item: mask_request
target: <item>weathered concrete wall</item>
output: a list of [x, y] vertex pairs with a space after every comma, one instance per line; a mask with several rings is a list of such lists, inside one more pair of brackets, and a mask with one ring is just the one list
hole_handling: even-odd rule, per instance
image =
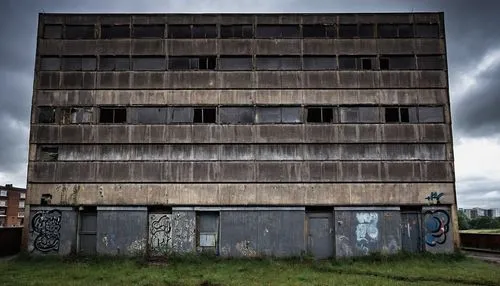
[[59, 255], [68, 255], [76, 251], [77, 231], [77, 213], [72, 207], [52, 206], [32, 206], [30, 210], [29, 223], [28, 252], [33, 254], [40, 255], [50, 254]]
[[425, 250], [431, 252], [436, 253], [451, 252], [455, 250], [454, 240], [455, 224], [452, 219], [451, 208], [448, 206], [435, 205], [437, 206], [425, 206], [422, 208], [423, 216], [423, 227]]
[[336, 207], [334, 211], [336, 248], [336, 256], [338, 257], [366, 255], [373, 252], [394, 253], [398, 252], [401, 248], [400, 219], [399, 207], [384, 208], [382, 207], [362, 207], [358, 208], [348, 207]]
[[276, 208], [267, 211], [265, 207], [258, 210], [245, 210], [221, 211], [220, 216], [221, 233], [220, 236], [220, 254], [223, 256], [246, 257], [269, 256], [297, 256], [301, 254], [305, 251], [304, 230], [305, 212], [303, 208], [283, 209]]
[[146, 207], [97, 207], [97, 253], [101, 254], [118, 255], [142, 255], [146, 253], [148, 228], [148, 216]]

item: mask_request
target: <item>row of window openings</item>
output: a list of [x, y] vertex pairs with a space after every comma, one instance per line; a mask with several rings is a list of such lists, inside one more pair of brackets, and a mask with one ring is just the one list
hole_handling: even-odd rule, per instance
[[[162, 107], [108, 108], [100, 107], [99, 112], [99, 123], [141, 123], [145, 124], [184, 123], [210, 123], [233, 124], [271, 123], [300, 123], [304, 122], [302, 107], [176, 107]], [[380, 122], [379, 107], [305, 107], [305, 121], [309, 123], [340, 123], [367, 122]], [[420, 107], [383, 107], [382, 112], [383, 123], [442, 123], [444, 120], [442, 107], [418, 106]], [[38, 123], [53, 123], [70, 124], [93, 123], [93, 108], [64, 108], [60, 110], [59, 120], [56, 120], [57, 109], [53, 107], [39, 107], [38, 118]]]
[[167, 33], [165, 33], [165, 25], [132, 25], [113, 25], [100, 25], [99, 34], [94, 25], [45, 25], [43, 35], [47, 39], [108, 39], [131, 38], [165, 38], [165, 34], [169, 38], [255, 38], [301, 38], [342, 38], [346, 39], [359, 38], [439, 38], [439, 24], [342, 24], [288, 25], [257, 25], [254, 32], [253, 25], [220, 25], [220, 35], [216, 24], [211, 25], [168, 25]]
[[[107, 57], [101, 56], [97, 64], [97, 57], [41, 57], [40, 62], [40, 71], [55, 71], [59, 70], [70, 71], [93, 71], [97, 69], [103, 71], [151, 70], [199, 70], [254, 70], [253, 57], [218, 57], [214, 56], [198, 57], [169, 57], [168, 60], [164, 57]], [[303, 56], [283, 56], [279, 57], [271, 56], [257, 56], [255, 60], [255, 70], [262, 70], [411, 70], [415, 69], [426, 70], [441, 70], [445, 68], [445, 62], [442, 56], [438, 55], [425, 56], [403, 55], [395, 56]]]

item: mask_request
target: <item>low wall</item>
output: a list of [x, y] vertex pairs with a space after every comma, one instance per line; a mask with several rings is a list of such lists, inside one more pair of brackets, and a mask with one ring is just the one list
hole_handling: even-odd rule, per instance
[[2, 227], [0, 230], [0, 257], [6, 256], [13, 255], [19, 252], [20, 250], [22, 234], [22, 227]]
[[468, 233], [464, 233], [460, 233], [461, 246], [465, 248], [489, 249], [496, 250], [500, 250], [500, 234], [488, 234]]

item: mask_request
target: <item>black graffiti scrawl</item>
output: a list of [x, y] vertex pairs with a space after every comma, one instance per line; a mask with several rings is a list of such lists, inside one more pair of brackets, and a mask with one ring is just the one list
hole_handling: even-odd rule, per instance
[[447, 238], [447, 234], [449, 230], [449, 224], [450, 220], [449, 215], [446, 211], [442, 210], [437, 210], [433, 211], [429, 211], [425, 212], [425, 227], [426, 231], [425, 236], [425, 241], [427, 245], [431, 246], [435, 246], [438, 244], [444, 244]]
[[60, 242], [60, 230], [61, 226], [62, 214], [60, 210], [51, 210], [49, 211], [40, 211], [35, 214], [32, 218], [31, 223], [32, 233], [36, 236], [33, 243], [34, 250], [46, 253], [52, 251], [58, 251]]
[[172, 227], [171, 220], [169, 215], [151, 215], [150, 220], [151, 218], [150, 231], [150, 243], [151, 247], [154, 252], [160, 252], [164, 251], [168, 249], [171, 243], [171, 231]]

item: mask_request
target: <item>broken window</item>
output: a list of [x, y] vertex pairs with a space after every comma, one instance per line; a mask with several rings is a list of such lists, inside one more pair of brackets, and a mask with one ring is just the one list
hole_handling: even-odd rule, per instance
[[225, 124], [248, 124], [254, 122], [254, 107], [219, 107], [219, 117], [220, 123]]
[[62, 70], [69, 71], [91, 71], [96, 70], [97, 61], [95, 57], [63, 57], [62, 60]]
[[43, 36], [45, 39], [61, 39], [62, 35], [62, 25], [44, 25], [44, 29]]
[[194, 113], [193, 122], [196, 123], [215, 123], [216, 121], [216, 109], [217, 108], [214, 107], [210, 108], [194, 108]]
[[221, 70], [252, 70], [253, 66], [252, 62], [252, 58], [251, 56], [243, 57], [222, 57], [222, 55], [219, 59], [219, 64], [218, 69]]
[[88, 123], [92, 123], [92, 115], [93, 113], [91, 108], [65, 108], [61, 110], [61, 124], [69, 124]]
[[416, 122], [416, 108], [400, 107], [386, 107], [385, 110], [385, 122], [388, 123], [401, 123]]
[[359, 30], [358, 34], [359, 38], [374, 38], [375, 34], [375, 28], [374, 24], [360, 24], [359, 26]]
[[339, 65], [339, 70], [356, 70], [357, 68], [356, 61], [356, 57], [354, 56], [340, 56], [338, 57]]
[[442, 107], [418, 107], [418, 114], [419, 122], [426, 123], [442, 123], [444, 122], [444, 118], [443, 109]]
[[221, 25], [220, 30], [221, 28], [221, 38], [253, 38], [253, 26], [251, 25]]
[[256, 59], [256, 69], [259, 70], [301, 70], [301, 61], [300, 57], [278, 57], [258, 56]]
[[193, 25], [192, 30], [192, 37], [195, 38], [217, 38], [217, 29], [216, 25]]
[[350, 39], [354, 38], [358, 36], [357, 27], [357, 25], [355, 24], [342, 24], [340, 25], [339, 26], [339, 38]]
[[39, 156], [38, 156], [40, 161], [57, 161], [58, 159], [58, 147], [50, 147], [44, 146], [46, 147], [41, 147], [40, 150]]
[[110, 71], [125, 71], [130, 70], [130, 61], [129, 57], [117, 57], [101, 56], [99, 60], [99, 70]]
[[337, 109], [333, 107], [308, 107], [307, 110], [307, 122], [314, 123], [333, 123], [338, 122], [337, 115]]
[[415, 57], [411, 55], [412, 56], [389, 56], [381, 57], [380, 60], [380, 69], [383, 70], [411, 70], [415, 69]]
[[42, 194], [41, 198], [40, 205], [49, 205], [51, 203], [52, 195], [50, 194]]
[[196, 234], [197, 239], [196, 244], [200, 251], [205, 252], [209, 252], [216, 253], [217, 251], [218, 240], [219, 220], [219, 212], [212, 212], [204, 211], [202, 212], [197, 212], [196, 216], [197, 236]]
[[56, 111], [57, 110], [53, 107], [39, 107], [38, 110], [38, 123], [55, 123]]
[[67, 39], [94, 39], [95, 37], [95, 30], [94, 25], [68, 25], [66, 26], [65, 27], [64, 34], [64, 38]]
[[341, 107], [341, 123], [353, 123], [374, 122], [380, 122], [379, 113], [379, 109], [376, 107]]
[[210, 56], [208, 57], [169, 57], [169, 61], [168, 66], [169, 70], [214, 70], [216, 67], [216, 56]]
[[259, 38], [298, 38], [300, 35], [300, 25], [258, 25], [256, 28], [256, 37]]
[[115, 26], [101, 26], [101, 39], [111, 39], [126, 38], [130, 38], [130, 26], [128, 25], [119, 25]]
[[169, 25], [168, 28], [168, 37], [171, 38], [191, 38], [191, 26], [189, 25]]
[[174, 123], [189, 123], [193, 122], [193, 108], [187, 107], [174, 107], [170, 109], [170, 117], [169, 122]]
[[303, 25], [303, 37], [306, 38], [335, 38], [337, 37], [337, 33], [336, 26], [334, 25]]
[[165, 26], [163, 25], [134, 25], [133, 28], [132, 38], [163, 38], [164, 36], [164, 32]]
[[445, 63], [443, 57], [443, 56], [438, 55], [436, 56], [418, 56], [417, 61], [418, 65], [418, 69], [423, 70], [441, 70], [445, 69]]
[[167, 108], [157, 107], [138, 107], [129, 109], [129, 115], [131, 123], [150, 124], [159, 124], [167, 122]]
[[60, 70], [61, 68], [61, 62], [60, 58], [56, 57], [41, 57], [40, 60], [40, 70], [45, 71], [53, 71]]
[[416, 31], [415, 36], [419, 38], [439, 38], [439, 28], [438, 24], [417, 24], [416, 27]]
[[304, 62], [304, 70], [336, 70], [337, 68], [337, 60], [335, 56], [325, 56], [321, 57], [313, 56], [304, 56], [303, 60]]
[[165, 57], [133, 57], [132, 60], [132, 69], [135, 70], [143, 70], [147, 71], [160, 70], [165, 70]]
[[100, 117], [99, 122], [102, 123], [126, 123], [126, 108], [101, 108], [100, 111]]

